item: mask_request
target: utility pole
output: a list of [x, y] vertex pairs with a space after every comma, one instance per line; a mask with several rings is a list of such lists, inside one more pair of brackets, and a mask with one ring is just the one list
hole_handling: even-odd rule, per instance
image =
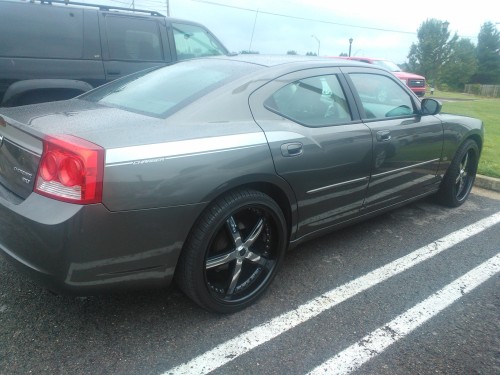
[[167, 16], [170, 17], [170, 13], [169, 0], [166, 0], [166, 4]]

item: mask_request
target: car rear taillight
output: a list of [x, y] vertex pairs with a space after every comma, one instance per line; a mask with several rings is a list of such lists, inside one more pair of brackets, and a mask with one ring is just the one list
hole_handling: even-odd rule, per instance
[[102, 199], [102, 186], [104, 162], [104, 149], [88, 141], [69, 135], [60, 135], [56, 137], [48, 136], [43, 139], [43, 150], [35, 184], [34, 191], [42, 195], [62, 201], [81, 204], [99, 203]]

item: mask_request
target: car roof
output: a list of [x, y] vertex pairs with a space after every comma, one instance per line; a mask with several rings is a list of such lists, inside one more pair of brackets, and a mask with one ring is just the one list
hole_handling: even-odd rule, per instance
[[354, 60], [360, 60], [377, 61], [390, 61], [390, 60], [382, 58], [365, 57], [359, 56], [352, 56], [348, 58]]
[[272, 55], [250, 54], [238, 54], [238, 55], [206, 57], [209, 59], [214, 59], [234, 61], [258, 65], [265, 67], [272, 67], [291, 64], [296, 65], [309, 65], [313, 66], [315, 65], [322, 66], [320, 65], [329, 66], [357, 66], [366, 67], [366, 64], [351, 60], [338, 59], [334, 57], [319, 57], [311, 56], [289, 55]]

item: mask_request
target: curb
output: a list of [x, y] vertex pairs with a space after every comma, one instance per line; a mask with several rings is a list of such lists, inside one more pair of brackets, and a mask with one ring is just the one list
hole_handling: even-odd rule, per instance
[[477, 175], [475, 181], [474, 186], [498, 192], [500, 192], [500, 179], [481, 175]]

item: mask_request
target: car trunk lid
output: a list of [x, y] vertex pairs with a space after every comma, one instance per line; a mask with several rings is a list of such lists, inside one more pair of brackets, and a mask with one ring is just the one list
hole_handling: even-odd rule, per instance
[[[32, 134], [25, 133], [18, 127], [13, 120], [0, 116], [0, 183], [2, 187], [19, 198], [24, 199], [32, 192], [43, 146], [41, 140]], [[5, 194], [1, 195], [12, 201], [16, 201], [15, 197]]]

